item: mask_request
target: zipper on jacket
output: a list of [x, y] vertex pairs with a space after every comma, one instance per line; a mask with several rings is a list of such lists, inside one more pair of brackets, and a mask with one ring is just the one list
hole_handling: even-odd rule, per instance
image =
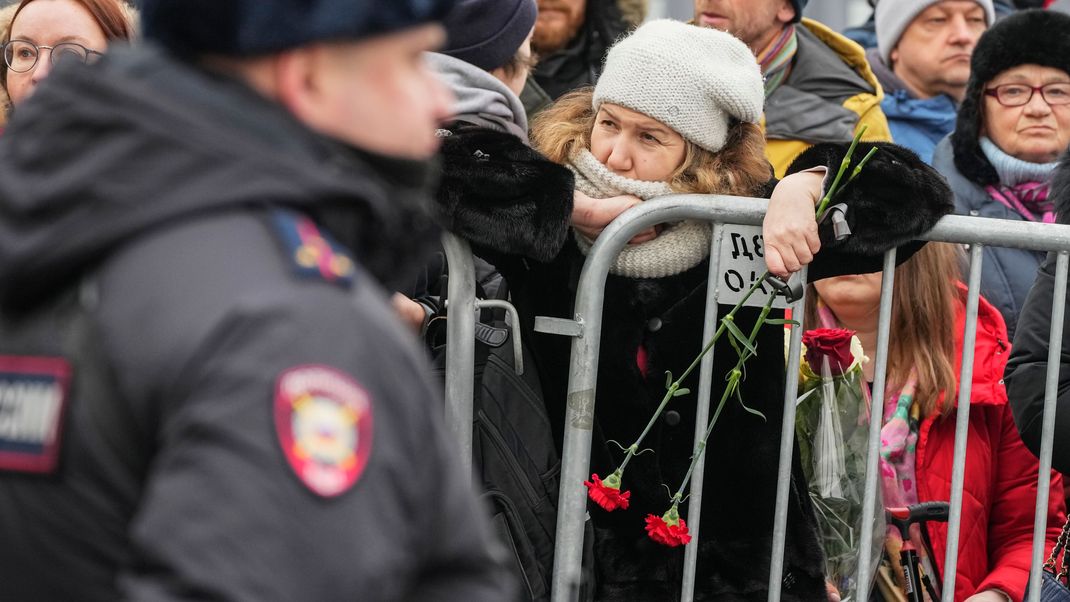
[[509, 450], [508, 446], [483, 409], [478, 409], [476, 417], [476, 422], [502, 458], [525, 494], [530, 505], [534, 507], [538, 505], [539, 501], [538, 494], [527, 478], [527, 474], [519, 462]]

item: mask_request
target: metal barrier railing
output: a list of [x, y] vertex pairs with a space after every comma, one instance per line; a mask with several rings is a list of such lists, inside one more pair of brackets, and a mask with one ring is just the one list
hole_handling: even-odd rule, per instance
[[448, 266], [446, 307], [450, 310], [450, 317], [447, 321], [447, 339], [445, 389], [447, 425], [461, 448], [463, 465], [467, 476], [472, 475], [473, 447], [473, 435], [472, 431], [474, 407], [475, 337], [476, 314], [480, 309], [491, 308], [504, 310], [510, 322], [515, 368], [517, 375], [523, 374], [523, 356], [518, 314], [511, 304], [502, 300], [476, 298], [475, 284], [476, 280], [474, 257], [467, 241], [449, 233], [443, 233], [442, 243]]
[[[605, 285], [610, 265], [631, 238], [653, 225], [687, 219], [713, 222], [704, 339], [712, 338], [718, 318], [716, 288], [720, 280], [719, 252], [726, 224], [760, 225], [768, 205], [768, 200], [726, 196], [678, 195], [645, 202], [627, 211], [605, 229], [590, 252], [581, 274], [572, 319], [537, 317], [536, 331], [573, 337], [568, 390], [552, 591], [554, 602], [573, 601], [579, 589], [587, 497], [583, 482], [589, 470]], [[954, 597], [974, 350], [983, 248], [987, 245], [1057, 252], [1055, 291], [1053, 302], [1029, 590], [1029, 601], [1038, 602], [1044, 550], [1059, 360], [1070, 248], [1070, 226], [1031, 223], [948, 215], [921, 239], [970, 245], [966, 322], [956, 424], [949, 521], [943, 580], [943, 602], [951, 602]], [[795, 434], [795, 410], [798, 370], [787, 370], [769, 582], [769, 600], [779, 602], [781, 595], [793, 446]], [[885, 253], [873, 389], [875, 399], [884, 400], [895, 259], [895, 249]], [[703, 464], [696, 466], [690, 489], [691, 500], [687, 522], [693, 539], [686, 549], [681, 601], [693, 600], [700, 525]], [[880, 420], [871, 420], [863, 505], [865, 510], [860, 541], [871, 541], [876, 505]], [[470, 387], [456, 381], [454, 388], [447, 384], [450, 422], [471, 456]], [[704, 434], [709, 412], [713, 362], [711, 352], [701, 362], [695, 437]], [[803, 327], [792, 331], [788, 352], [788, 366], [799, 366]], [[465, 260], [451, 257], [450, 303], [461, 304], [453, 288], [473, 280], [454, 277], [452, 271]], [[873, 574], [868, 562], [859, 563], [858, 583], [869, 583]], [[797, 320], [804, 315], [805, 296], [791, 306]], [[860, 587], [857, 600], [867, 602], [869, 589]], [[466, 374], [458, 364], [456, 380]], [[464, 353], [456, 353], [456, 363], [463, 361]], [[474, 311], [462, 312], [474, 318]]]

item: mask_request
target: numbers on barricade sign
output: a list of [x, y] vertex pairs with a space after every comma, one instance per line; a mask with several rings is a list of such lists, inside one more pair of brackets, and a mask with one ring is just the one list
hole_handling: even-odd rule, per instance
[[[734, 305], [740, 301], [744, 294], [766, 273], [764, 240], [759, 226], [724, 225], [719, 254], [720, 259], [717, 286], [717, 299], [720, 304]], [[767, 283], [763, 282], [755, 293], [747, 302], [747, 306], [759, 307], [764, 305], [770, 295], [775, 294], [775, 289]], [[787, 304], [782, 295], [773, 304], [773, 308], [786, 308]]]

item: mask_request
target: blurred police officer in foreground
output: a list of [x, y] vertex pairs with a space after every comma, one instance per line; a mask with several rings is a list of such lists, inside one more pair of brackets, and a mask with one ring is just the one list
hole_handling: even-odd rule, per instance
[[20, 110], [0, 142], [0, 600], [455, 600], [496, 602], [510, 597], [488, 548], [488, 531], [440, 424], [441, 407], [419, 355], [394, 318], [380, 282], [408, 279], [430, 232], [422, 207], [437, 123], [448, 113], [449, 97], [425, 68], [420, 54], [444, 41], [437, 20], [447, 0], [146, 0], [143, 4], [144, 47], [114, 51], [94, 65], [61, 67]]

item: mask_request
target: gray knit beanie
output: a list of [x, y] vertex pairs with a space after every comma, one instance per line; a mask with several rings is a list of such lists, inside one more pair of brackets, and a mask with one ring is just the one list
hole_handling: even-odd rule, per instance
[[[881, 57], [887, 66], [891, 66], [890, 56], [906, 29], [919, 14], [931, 6], [944, 0], [880, 0], [877, 4], [875, 11], [875, 28], [879, 52]], [[992, 0], [973, 0], [984, 9], [988, 27], [995, 22], [995, 12]]]
[[719, 152], [725, 145], [731, 120], [758, 124], [762, 114], [764, 101], [764, 86], [760, 69], [753, 54], [745, 44], [730, 34], [713, 29], [699, 27], [671, 20], [655, 20], [644, 24], [612, 47], [606, 58], [604, 69], [594, 91], [593, 106], [596, 111], [603, 103], [617, 104], [658, 120], [699, 146], [713, 152]]

